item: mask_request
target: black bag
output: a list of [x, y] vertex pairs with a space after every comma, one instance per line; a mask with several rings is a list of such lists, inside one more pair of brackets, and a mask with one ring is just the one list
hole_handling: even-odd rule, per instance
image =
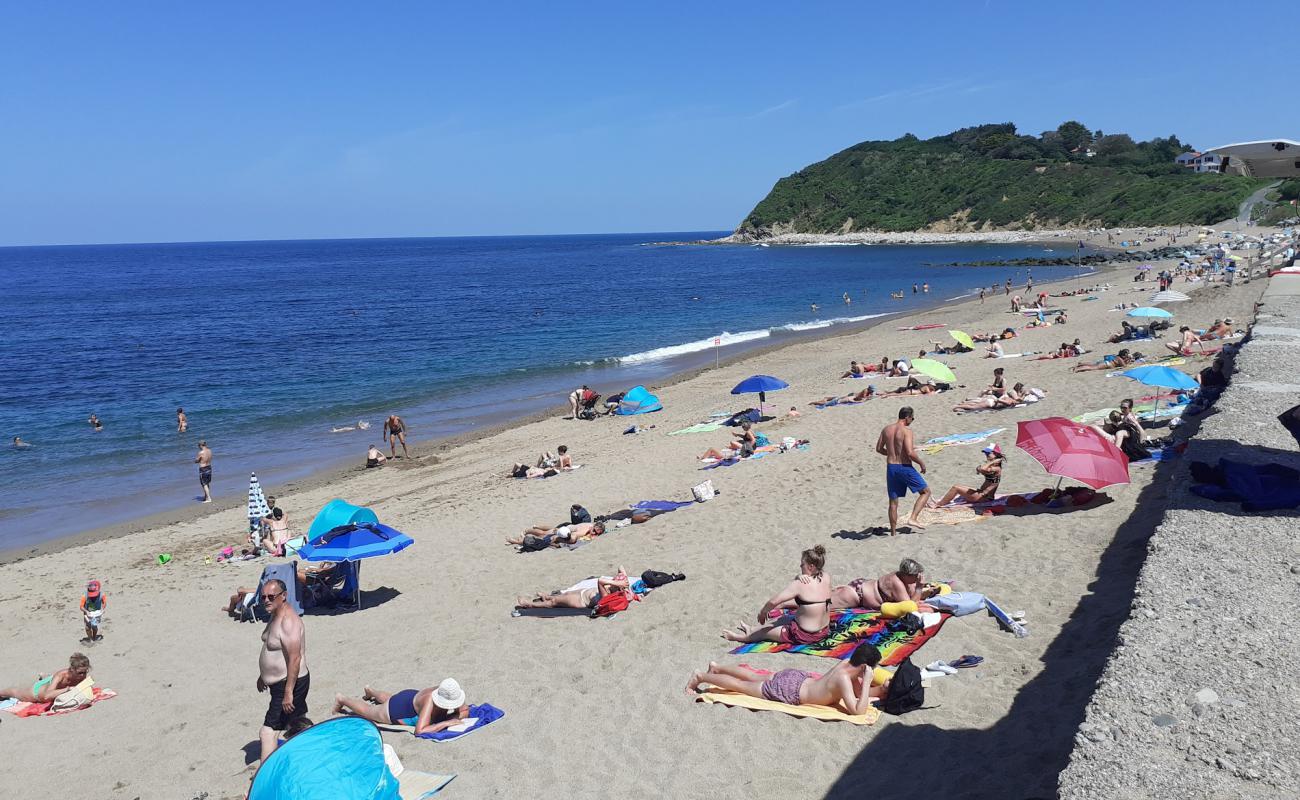
[[548, 536], [538, 536], [530, 534], [524, 536], [523, 542], [520, 546], [520, 552], [534, 552], [544, 550], [550, 548], [551, 538]]
[[880, 703], [880, 708], [883, 712], [894, 715], [900, 715], [919, 708], [925, 703], [920, 669], [908, 658], [898, 666], [889, 684], [886, 696]]
[[907, 634], [915, 634], [923, 630], [924, 627], [919, 617], [914, 614], [907, 614], [902, 617], [891, 621], [887, 623], [888, 630], [900, 632]]
[[675, 581], [685, 579], [685, 574], [670, 574], [651, 570], [647, 570], [641, 574], [641, 580], [650, 588], [657, 588]]

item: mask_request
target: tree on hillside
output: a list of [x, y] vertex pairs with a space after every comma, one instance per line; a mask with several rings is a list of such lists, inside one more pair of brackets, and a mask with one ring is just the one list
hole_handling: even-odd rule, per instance
[[1060, 138], [1061, 142], [1067, 151], [1086, 147], [1092, 142], [1092, 137], [1088, 130], [1083, 124], [1072, 120], [1061, 124], [1056, 131]]
[[1096, 151], [1099, 156], [1112, 156], [1124, 154], [1135, 150], [1137, 146], [1129, 135], [1120, 133], [1101, 137], [1096, 141]]

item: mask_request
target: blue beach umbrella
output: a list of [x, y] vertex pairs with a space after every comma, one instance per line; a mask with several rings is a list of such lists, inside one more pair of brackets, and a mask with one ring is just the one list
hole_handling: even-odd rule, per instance
[[1172, 318], [1173, 314], [1162, 309], [1151, 307], [1141, 307], [1130, 310], [1125, 316], [1136, 318], [1163, 318], [1165, 319]]
[[731, 394], [735, 395], [747, 393], [759, 393], [760, 407], [759, 411], [761, 416], [766, 392], [788, 388], [788, 384], [780, 379], [766, 375], [754, 375], [742, 381], [731, 390]]
[[353, 563], [353, 577], [356, 606], [360, 607], [359, 568], [359, 561], [368, 558], [383, 556], [401, 551], [414, 543], [412, 538], [388, 526], [376, 522], [339, 526], [311, 540], [298, 550], [299, 557], [306, 561], [322, 562]]
[[1129, 378], [1145, 385], [1182, 390], [1195, 389], [1199, 386], [1192, 377], [1181, 371], [1168, 366], [1154, 365], [1135, 367], [1120, 374], [1124, 377]]

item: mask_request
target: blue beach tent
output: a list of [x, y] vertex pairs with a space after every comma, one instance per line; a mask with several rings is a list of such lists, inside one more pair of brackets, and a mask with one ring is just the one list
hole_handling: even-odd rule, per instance
[[286, 742], [261, 765], [254, 777], [247, 800], [318, 800], [322, 798], [348, 798], [352, 800], [399, 800], [399, 783], [386, 766], [380, 730], [371, 722], [357, 717], [337, 717], [311, 727]]
[[615, 413], [624, 416], [648, 413], [662, 410], [663, 407], [658, 397], [649, 393], [644, 386], [638, 385], [625, 393]]
[[314, 540], [319, 536], [335, 528], [347, 525], [355, 525], [367, 523], [378, 523], [378, 517], [371, 509], [357, 506], [336, 498], [327, 503], [318, 513], [311, 524], [307, 536], [307, 540]]

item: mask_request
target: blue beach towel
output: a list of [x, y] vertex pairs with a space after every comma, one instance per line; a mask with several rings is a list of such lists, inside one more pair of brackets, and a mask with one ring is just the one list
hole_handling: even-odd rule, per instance
[[[417, 734], [416, 737], [441, 742], [453, 740], [470, 734], [503, 717], [505, 712], [489, 704], [471, 705], [466, 722], [471, 723], [463, 730], [446, 730], [430, 733]], [[401, 720], [402, 725], [413, 727], [414, 719]]]
[[956, 434], [932, 438], [924, 442], [922, 446], [939, 445], [937, 444], [949, 445], [971, 443], [979, 442], [1006, 430], [1006, 428], [994, 428], [976, 432]]
[[682, 502], [672, 501], [650, 500], [644, 500], [636, 503], [631, 506], [632, 509], [636, 509], [662, 511], [671, 511], [688, 506], [693, 505], [695, 501], [686, 501]]

